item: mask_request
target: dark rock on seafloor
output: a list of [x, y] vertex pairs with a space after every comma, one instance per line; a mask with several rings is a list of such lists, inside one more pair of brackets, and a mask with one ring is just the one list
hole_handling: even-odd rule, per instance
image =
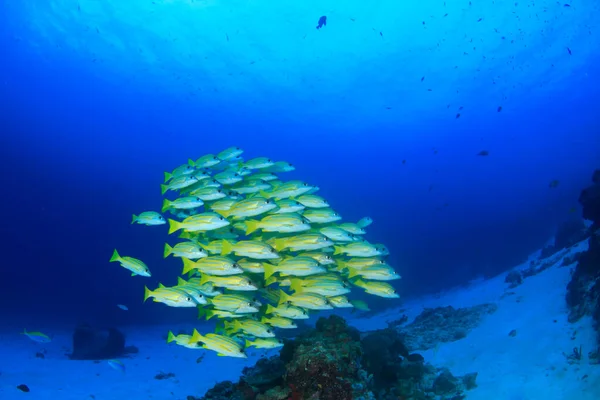
[[514, 288], [520, 285], [523, 281], [523, 277], [520, 271], [512, 270], [514, 271], [509, 272], [505, 278], [505, 283], [509, 283], [509, 288]]
[[95, 360], [116, 358], [126, 354], [127, 350], [125, 346], [125, 338], [124, 334], [115, 328], [101, 329], [94, 328], [87, 324], [83, 324], [78, 326], [73, 334], [73, 352], [68, 356], [74, 360]]
[[588, 240], [588, 250], [580, 254], [577, 265], [573, 271], [570, 282], [567, 286], [566, 302], [569, 308], [569, 321], [574, 322], [586, 315], [592, 315], [597, 333], [598, 343], [600, 347], [600, 170], [595, 170], [592, 179], [593, 185], [583, 190], [579, 198], [582, 207], [583, 218], [593, 221], [590, 229], [591, 235]]
[[479, 325], [484, 316], [495, 312], [498, 307], [494, 304], [482, 304], [473, 307], [456, 309], [451, 306], [425, 309], [413, 322], [399, 329], [402, 336], [404, 344], [411, 350], [425, 350], [433, 348], [439, 343], [444, 342], [451, 342], [465, 338], [470, 331]]

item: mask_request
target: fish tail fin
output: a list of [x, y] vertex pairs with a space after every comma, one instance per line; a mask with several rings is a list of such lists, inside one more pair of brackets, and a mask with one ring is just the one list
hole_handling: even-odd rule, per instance
[[170, 219], [168, 219], [169, 225], [169, 230], [168, 234], [171, 234], [177, 231], [178, 230], [182, 229], [182, 225], [180, 222]]
[[165, 243], [164, 252], [163, 251], [164, 258], [167, 258], [172, 252], [173, 248], [167, 243]]
[[214, 315], [215, 317], [215, 312], [216, 311], [208, 309], [210, 310], [206, 310], [205, 316], [206, 320], [208, 320], [212, 318]]
[[334, 246], [334, 255], [338, 255], [343, 253], [343, 248], [340, 246]]
[[282, 250], [286, 247], [286, 243], [285, 239], [279, 238], [281, 239], [275, 239], [274, 244], [274, 246], [273, 246], [277, 252], [281, 251]]
[[191, 159], [188, 159], [188, 165], [193, 166], [191, 167], [195, 167], [196, 166], [195, 162]]
[[177, 284], [178, 286], [182, 286], [188, 283], [188, 282], [184, 280], [180, 275], [177, 280]]
[[163, 213], [169, 209], [171, 205], [171, 201], [167, 200], [169, 199], [164, 199], [163, 202], [162, 209], [161, 207], [161, 212], [163, 212]]
[[173, 333], [171, 332], [173, 331], [169, 331], [168, 334], [167, 339], [167, 343], [170, 343], [174, 341], [175, 339], [175, 337]]
[[150, 297], [152, 296], [152, 291], [146, 286], [144, 286], [144, 302]]
[[249, 340], [247, 338], [245, 341], [245, 347], [248, 348], [246, 347], [251, 347], [253, 344], [254, 343]]
[[231, 210], [213, 210], [217, 213], [225, 218], [228, 218], [231, 214]]
[[159, 185], [161, 186], [161, 194], [164, 195], [168, 189], [169, 188], [168, 185], [164, 184]]
[[348, 268], [349, 273], [348, 278], [351, 279], [355, 277], [360, 275], [358, 270], [354, 268]]
[[202, 276], [200, 278], [200, 285], [203, 285], [209, 282], [210, 282], [208, 276], [206, 274], [202, 274]]
[[265, 311], [265, 314], [271, 314], [273, 313], [275, 309], [272, 305], [269, 304], [268, 303]]
[[138, 216], [134, 214], [133, 213], [132, 218], [131, 224], [135, 223], [137, 221], [138, 217]]
[[254, 232], [258, 229], [259, 229], [259, 221], [253, 220], [247, 220], [246, 222], [245, 220], [246, 230], [246, 235], [248, 235]]
[[295, 292], [301, 292], [303, 287], [302, 284], [302, 280], [300, 279], [291, 279], [290, 289], [294, 291]]
[[115, 262], [120, 260], [120, 258], [121, 258], [116, 249], [115, 249], [112, 256], [109, 261], [110, 262]]
[[222, 241], [222, 245], [221, 256], [223, 256], [227, 255], [231, 253], [233, 249], [233, 244], [228, 241], [224, 239]]
[[186, 258], [182, 258], [183, 262], [183, 270], [182, 274], [186, 274], [194, 269], [195, 269], [195, 262], [194, 262], [191, 260]]
[[279, 306], [280, 305], [287, 303], [289, 300], [290, 296], [282, 290], [280, 290]]
[[267, 263], [265, 263], [263, 264], [264, 270], [264, 274], [265, 280], [266, 280], [272, 276], [276, 271], [275, 270], [275, 266], [271, 264]]
[[265, 279], [265, 286], [268, 286], [272, 284], [277, 282], [277, 278], [273, 276], [270, 277]]
[[195, 328], [194, 330], [190, 342], [203, 342], [204, 338]]
[[264, 324], [264, 323], [268, 323], [269, 319], [267, 317], [263, 316], [262, 316], [260, 320], [260, 322]]
[[168, 172], [164, 172], [164, 182], [166, 182], [170, 180], [172, 178], [172, 174]]
[[260, 190], [259, 192], [260, 196], [265, 198], [268, 199], [272, 196], [271, 195], [265, 191], [264, 190]]

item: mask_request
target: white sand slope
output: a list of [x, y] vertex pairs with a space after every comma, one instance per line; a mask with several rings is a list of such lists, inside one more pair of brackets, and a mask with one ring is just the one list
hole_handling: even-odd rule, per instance
[[[371, 318], [350, 317], [350, 323], [363, 331], [386, 327], [386, 321], [397, 319], [405, 312], [411, 320], [426, 307], [448, 306], [467, 307], [488, 302], [497, 304], [498, 310], [489, 316], [464, 339], [451, 343], [442, 344], [437, 350], [422, 351], [424, 357], [438, 366], [448, 367], [456, 375], [478, 371], [478, 388], [468, 392], [468, 399], [546, 400], [559, 399], [580, 400], [600, 398], [600, 365], [590, 365], [586, 354], [594, 349], [595, 337], [589, 317], [574, 324], [567, 323], [567, 311], [564, 298], [571, 267], [560, 266], [564, 257], [586, 249], [586, 244], [582, 243], [556, 258], [553, 266], [537, 275], [527, 279], [508, 296], [502, 297], [507, 286], [504, 282], [505, 275], [437, 296], [432, 296], [407, 303], [404, 310], [390, 310]], [[55, 336], [51, 344], [37, 344], [19, 334], [16, 327], [0, 331], [0, 399], [78, 399], [113, 399], [185, 399], [189, 395], [201, 395], [218, 381], [237, 380], [245, 366], [253, 365], [263, 352], [251, 350], [247, 360], [218, 357], [211, 352], [189, 350], [165, 343], [163, 337], [169, 328], [191, 330], [192, 326], [172, 327], [159, 326], [125, 330], [129, 342], [139, 348], [139, 353], [123, 360], [126, 366], [125, 374], [112, 369], [106, 362], [70, 361], [65, 355], [70, 349], [71, 331], [48, 326], [39, 328]], [[584, 356], [579, 364], [569, 365], [563, 353], [570, 354], [575, 346], [582, 346]], [[161, 371], [176, 374], [173, 378], [158, 381], [153, 377]], [[22, 393], [15, 387], [21, 384], [29, 385], [30, 393]], [[47, 349], [44, 359], [35, 358], [35, 352]], [[515, 338], [507, 335], [513, 329], [517, 331]], [[206, 355], [199, 364], [195, 360], [202, 354]]]
[[[535, 276], [525, 279], [522, 285], [510, 290], [515, 294], [501, 298], [508, 286], [504, 281], [506, 274], [439, 296], [408, 302], [402, 312], [390, 311], [367, 320], [350, 320], [351, 324], [362, 330], [368, 330], [387, 327], [386, 321], [398, 319], [403, 313], [409, 317], [409, 323], [425, 308], [451, 305], [456, 308], [473, 306], [483, 303], [494, 303], [499, 307], [496, 312], [483, 318], [482, 323], [465, 338], [456, 342], [441, 344], [437, 350], [428, 350], [420, 353], [436, 365], [450, 368], [453, 374], [460, 375], [471, 372], [478, 372], [477, 382], [478, 388], [468, 392], [468, 399], [531, 400], [569, 399], [579, 400], [600, 398], [600, 365], [590, 365], [587, 354], [597, 347], [591, 319], [587, 317], [574, 324], [567, 322], [567, 307], [565, 302], [566, 286], [570, 280], [570, 270], [574, 265], [561, 267], [562, 259], [578, 252], [587, 250], [587, 242], [583, 242], [553, 258], [553, 266]], [[569, 365], [564, 353], [571, 354], [574, 348], [582, 346], [583, 359], [577, 364]], [[518, 331], [515, 337], [508, 336], [511, 330]]]

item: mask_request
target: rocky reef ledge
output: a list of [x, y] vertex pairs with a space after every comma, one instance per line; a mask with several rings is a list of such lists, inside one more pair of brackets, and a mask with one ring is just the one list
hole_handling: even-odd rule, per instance
[[188, 396], [187, 400], [356, 400], [378, 399], [382, 400], [415, 399], [425, 399], [456, 400], [465, 398], [464, 392], [475, 387], [476, 373], [455, 377], [448, 369], [437, 368], [429, 363], [418, 353], [411, 353], [397, 329], [391, 328], [364, 333], [348, 326], [343, 318], [336, 316], [317, 320], [316, 328], [286, 342], [279, 355], [259, 360], [253, 367], [246, 368], [238, 383], [228, 381], [219, 383], [202, 397]]

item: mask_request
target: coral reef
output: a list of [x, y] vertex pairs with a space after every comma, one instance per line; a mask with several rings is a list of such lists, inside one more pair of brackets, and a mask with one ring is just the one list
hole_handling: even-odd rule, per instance
[[[392, 328], [362, 334], [347, 325], [342, 318], [335, 316], [318, 319], [315, 329], [285, 343], [279, 356], [261, 359], [252, 367], [244, 369], [243, 374], [238, 383], [222, 382], [207, 392], [200, 400], [301, 400], [305, 399], [322, 400], [359, 400], [377, 399], [384, 400], [437, 398], [442, 399], [464, 399], [464, 391], [475, 387], [476, 373], [455, 377], [447, 369], [439, 369], [427, 363], [420, 354], [410, 353], [399, 332]], [[195, 396], [188, 396], [188, 400], [196, 400]]]
[[588, 233], [582, 220], [578, 219], [575, 219], [566, 221], [559, 225], [555, 237], [554, 244], [544, 247], [541, 252], [540, 258], [547, 258], [561, 250], [569, 247], [585, 239]]
[[433, 348], [440, 342], [450, 342], [462, 339], [473, 329], [478, 325], [483, 317], [496, 311], [498, 307], [494, 304], [482, 304], [473, 307], [456, 309], [451, 306], [425, 309], [412, 323], [402, 328], [400, 332], [403, 337], [403, 342], [411, 349], [425, 350]]
[[73, 336], [73, 352], [68, 356], [72, 359], [77, 360], [92, 360], [116, 358], [132, 352], [132, 348], [125, 347], [125, 338], [124, 334], [115, 328], [103, 329], [94, 328], [87, 324], [81, 324], [75, 330]]

